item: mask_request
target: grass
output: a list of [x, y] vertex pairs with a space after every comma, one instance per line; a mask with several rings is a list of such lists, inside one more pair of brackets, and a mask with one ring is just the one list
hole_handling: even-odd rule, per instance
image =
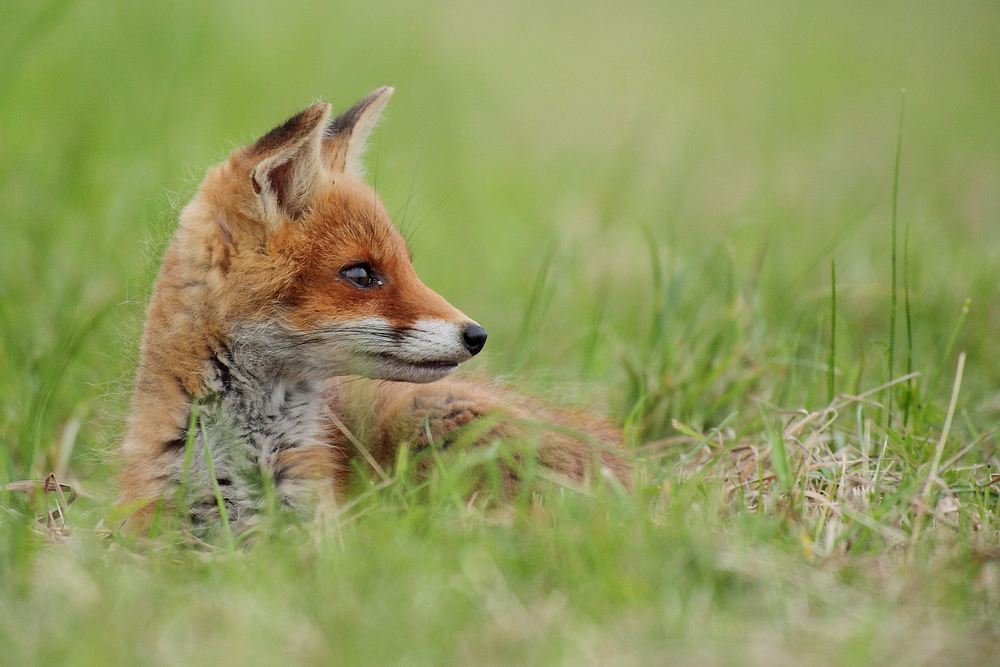
[[[803, 664], [990, 664], [1000, 629], [1000, 499], [997, 451], [1000, 218], [1000, 53], [995, 44], [1000, 12], [993, 2], [767, 3], [424, 3], [135, 3], [89, 0], [14, 1], [0, 31], [0, 483], [55, 476], [80, 494], [71, 505], [57, 492], [0, 490], [0, 642], [5, 664]], [[638, 472], [635, 490], [567, 485], [540, 472], [523, 495], [500, 507], [468, 492], [476, 474], [491, 470], [517, 442], [434, 462], [428, 478], [415, 478], [405, 457], [327, 514], [300, 521], [272, 513], [247, 545], [234, 549], [224, 532], [195, 542], [163, 516], [154, 539], [119, 534], [111, 452], [121, 435], [145, 301], [176, 216], [208, 166], [317, 97], [343, 108], [377, 85], [398, 89], [372, 145], [370, 176], [411, 241], [420, 276], [491, 332], [478, 367], [558, 400], [609, 411], [625, 427]], [[903, 126], [899, 90], [907, 90]]]

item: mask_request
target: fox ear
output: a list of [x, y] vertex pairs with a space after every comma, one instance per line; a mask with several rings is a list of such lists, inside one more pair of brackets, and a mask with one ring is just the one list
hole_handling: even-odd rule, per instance
[[266, 217], [271, 220], [278, 220], [285, 216], [297, 218], [308, 208], [324, 170], [321, 154], [324, 130], [330, 113], [330, 104], [316, 103], [270, 131], [244, 151], [244, 155], [255, 163], [250, 172], [250, 180], [254, 191], [260, 198]]
[[334, 172], [348, 171], [358, 176], [363, 175], [364, 169], [361, 160], [365, 151], [367, 139], [379, 119], [380, 115], [388, 100], [394, 91], [393, 87], [381, 87], [327, 124], [324, 135], [323, 150]]

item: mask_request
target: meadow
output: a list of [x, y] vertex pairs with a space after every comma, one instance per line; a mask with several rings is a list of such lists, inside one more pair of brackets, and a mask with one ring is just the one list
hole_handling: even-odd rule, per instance
[[[0, 661], [7, 665], [427, 664], [760, 665], [995, 664], [1000, 628], [1000, 362], [1000, 6], [994, 0], [889, 2], [597, 2], [412, 3], [65, 0], [12, 0], [0, 19], [0, 485], [54, 475], [77, 495], [0, 491]], [[397, 88], [369, 152], [369, 177], [407, 235], [422, 279], [489, 330], [491, 341], [471, 366], [552, 400], [607, 413], [623, 426], [637, 473], [634, 489], [571, 485], [543, 476], [507, 503], [467, 494], [477, 463], [502, 456], [506, 442], [466, 459], [441, 460], [426, 479], [400, 472], [360, 487], [330, 516], [270, 523], [267, 533], [240, 547], [170, 531], [152, 538], [122, 534], [115, 498], [113, 451], [122, 434], [146, 300], [178, 214], [208, 167], [317, 98], [342, 109], [382, 84]]]

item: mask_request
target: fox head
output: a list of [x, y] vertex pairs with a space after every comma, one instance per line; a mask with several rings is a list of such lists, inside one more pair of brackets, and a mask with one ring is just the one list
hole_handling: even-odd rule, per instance
[[198, 282], [201, 306], [210, 309], [221, 342], [268, 358], [269, 367], [293, 378], [323, 379], [338, 375], [360, 375], [375, 379], [426, 382], [442, 378], [483, 348], [487, 332], [420, 281], [414, 270], [406, 244], [374, 191], [363, 181], [361, 160], [367, 139], [393, 89], [381, 88], [332, 120], [328, 103], [315, 103], [249, 145], [233, 151], [228, 160], [210, 171], [193, 201], [184, 209], [173, 249], [166, 255], [160, 288], [183, 290]]

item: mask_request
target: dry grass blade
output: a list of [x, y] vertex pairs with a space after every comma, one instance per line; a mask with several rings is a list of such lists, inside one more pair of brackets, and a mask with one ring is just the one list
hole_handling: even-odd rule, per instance
[[[916, 543], [921, 533], [922, 519], [928, 511], [927, 497], [934, 482], [939, 481], [938, 474], [944, 447], [949, 436], [957, 403], [958, 394], [961, 388], [966, 358], [964, 350], [959, 356], [949, 405], [941, 436], [937, 444], [931, 467], [918, 498], [919, 506], [918, 513], [914, 520], [914, 526], [911, 536], [911, 547]], [[942, 488], [948, 489], [942, 482]]]
[[56, 481], [54, 475], [50, 475], [44, 481], [34, 480], [23, 480], [9, 483], [3, 486], [3, 490], [23, 492], [33, 494], [41, 490], [44, 494], [60, 492], [68, 495], [65, 500], [66, 505], [71, 504], [77, 497], [77, 493], [73, 487], [67, 484], [59, 483]]
[[[34, 480], [23, 480], [9, 483], [4, 486], [3, 490], [24, 493], [33, 498], [40, 490], [45, 497], [45, 522], [47, 528], [53, 536], [64, 537], [69, 535], [66, 525], [66, 509], [77, 498], [77, 493], [70, 485], [59, 483], [54, 474], [50, 474], [44, 481]], [[50, 510], [48, 499], [51, 494], [56, 506]]]
[[333, 423], [342, 433], [357, 449], [360, 452], [367, 462], [379, 476], [383, 482], [389, 481], [390, 478], [385, 471], [373, 457], [366, 446], [358, 439], [336, 415], [331, 414], [329, 417]]

